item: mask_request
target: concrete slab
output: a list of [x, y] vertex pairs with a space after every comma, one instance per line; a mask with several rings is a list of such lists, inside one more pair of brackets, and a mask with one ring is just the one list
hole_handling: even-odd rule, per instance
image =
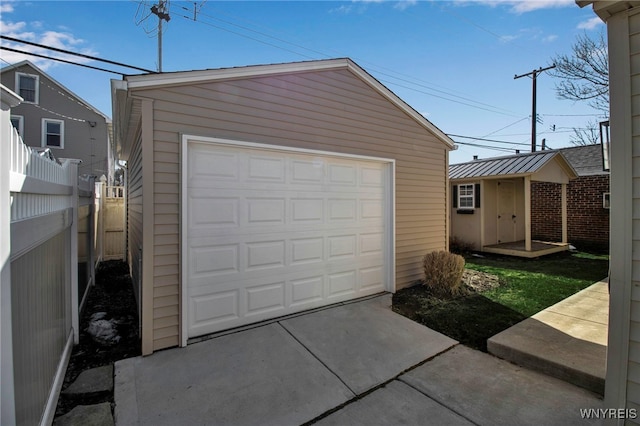
[[487, 342], [488, 350], [491, 354], [518, 364], [583, 387], [603, 395], [606, 372], [606, 361], [608, 326], [608, 288], [606, 282], [599, 282], [492, 337]]
[[456, 341], [391, 311], [383, 298], [375, 298], [370, 300], [345, 305], [282, 321], [281, 324], [325, 365], [333, 372], [356, 394], [360, 394], [395, 377], [407, 369], [442, 352], [455, 345]]
[[113, 370], [113, 364], [99, 367], [86, 370], [79, 374], [75, 381], [64, 390], [62, 394], [69, 397], [84, 396], [84, 397], [104, 393], [112, 393], [114, 385]]
[[449, 351], [403, 375], [399, 379], [472, 422], [479, 425], [530, 425], [553, 424], [572, 425], [599, 424], [602, 420], [588, 420], [581, 418], [580, 409], [603, 408], [603, 401], [588, 391], [560, 380], [522, 368], [493, 356], [459, 345]]
[[344, 384], [307, 351], [278, 324], [276, 323], [184, 347], [156, 353], [148, 357], [140, 357], [119, 361], [116, 365], [115, 419], [118, 425], [172, 425], [183, 424], [284, 425], [304, 423], [345, 402], [354, 396]]
[[55, 419], [52, 426], [113, 426], [114, 424], [110, 403], [107, 402], [93, 405], [82, 405], [74, 407], [71, 411], [66, 414]]
[[314, 424], [321, 426], [333, 426], [354, 425], [373, 426], [378, 425], [382, 426], [395, 425], [432, 425], [437, 426], [448, 425], [470, 426], [474, 424], [402, 382], [395, 380], [384, 387], [376, 390], [362, 398], [348, 405]]

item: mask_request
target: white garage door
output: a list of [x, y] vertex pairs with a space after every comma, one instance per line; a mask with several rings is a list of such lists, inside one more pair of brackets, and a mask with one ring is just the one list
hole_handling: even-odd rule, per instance
[[234, 144], [184, 137], [185, 157], [183, 200], [183, 330], [186, 337], [193, 337], [337, 302], [393, 289], [392, 166], [392, 161], [350, 157], [341, 157], [319, 153], [267, 148], [261, 145]]

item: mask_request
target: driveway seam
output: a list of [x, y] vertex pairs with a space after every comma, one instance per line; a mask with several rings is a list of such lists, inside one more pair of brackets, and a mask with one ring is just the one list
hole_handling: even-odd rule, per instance
[[426, 397], [448, 410], [453, 412], [471, 423], [475, 425], [480, 426], [480, 424], [476, 422], [472, 419], [455, 409], [446, 405], [442, 402], [432, 397], [411, 384], [400, 377], [398, 377], [397, 380], [408, 386]]
[[289, 330], [279, 321], [276, 323], [279, 325], [312, 356], [317, 360], [329, 371], [355, 396], [357, 397], [357, 393], [335, 372], [322, 360], [315, 354], [306, 346]]
[[[449, 351], [460, 344], [458, 342], [450, 347], [414, 365], [409, 367], [391, 378], [371, 388], [360, 394], [354, 394], [353, 398], [337, 406], [302, 424], [301, 426], [306, 426], [311, 425], [357, 401], [382, 388], [394, 381], [397, 380], [408, 385], [412, 388], [414, 387], [399, 378], [403, 375], [421, 366], [435, 358]], [[444, 406], [444, 405], [418, 390], [420, 393], [433, 400], [437, 403]], [[470, 421], [472, 423], [477, 425], [477, 423]], [[466, 419], [463, 415], [462, 417]]]

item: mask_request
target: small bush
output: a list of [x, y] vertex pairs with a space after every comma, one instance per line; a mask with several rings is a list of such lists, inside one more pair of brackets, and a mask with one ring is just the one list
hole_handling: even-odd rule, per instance
[[423, 261], [423, 268], [425, 275], [425, 285], [428, 286], [433, 294], [439, 296], [454, 296], [459, 293], [461, 280], [464, 270], [465, 261], [462, 256], [445, 251], [434, 251], [424, 256]]

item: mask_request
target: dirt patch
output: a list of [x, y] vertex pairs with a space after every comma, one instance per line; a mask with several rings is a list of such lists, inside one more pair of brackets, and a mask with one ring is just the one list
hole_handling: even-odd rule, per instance
[[[101, 263], [96, 273], [96, 285], [90, 289], [83, 312], [80, 317], [80, 343], [74, 347], [69, 362], [62, 389], [68, 387], [83, 370], [112, 364], [118, 360], [140, 355], [140, 344], [138, 328], [138, 316], [132, 283], [127, 264], [121, 261], [107, 261]], [[63, 415], [77, 405], [104, 402], [113, 403], [113, 394], [90, 399], [84, 398], [71, 398], [61, 395], [57, 405], [56, 416]]]
[[488, 338], [519, 322], [524, 319], [523, 315], [488, 299], [481, 294], [502, 284], [500, 279], [494, 275], [472, 270], [465, 270], [459, 292], [454, 296], [443, 297], [432, 294], [428, 286], [422, 285], [423, 281], [417, 281], [414, 286], [397, 291], [393, 296], [392, 308], [396, 312], [475, 349], [486, 351], [486, 342]]
[[498, 287], [501, 285], [499, 277], [495, 275], [483, 272], [473, 270], [465, 269], [462, 278], [462, 286], [465, 287], [474, 292], [479, 293]]

